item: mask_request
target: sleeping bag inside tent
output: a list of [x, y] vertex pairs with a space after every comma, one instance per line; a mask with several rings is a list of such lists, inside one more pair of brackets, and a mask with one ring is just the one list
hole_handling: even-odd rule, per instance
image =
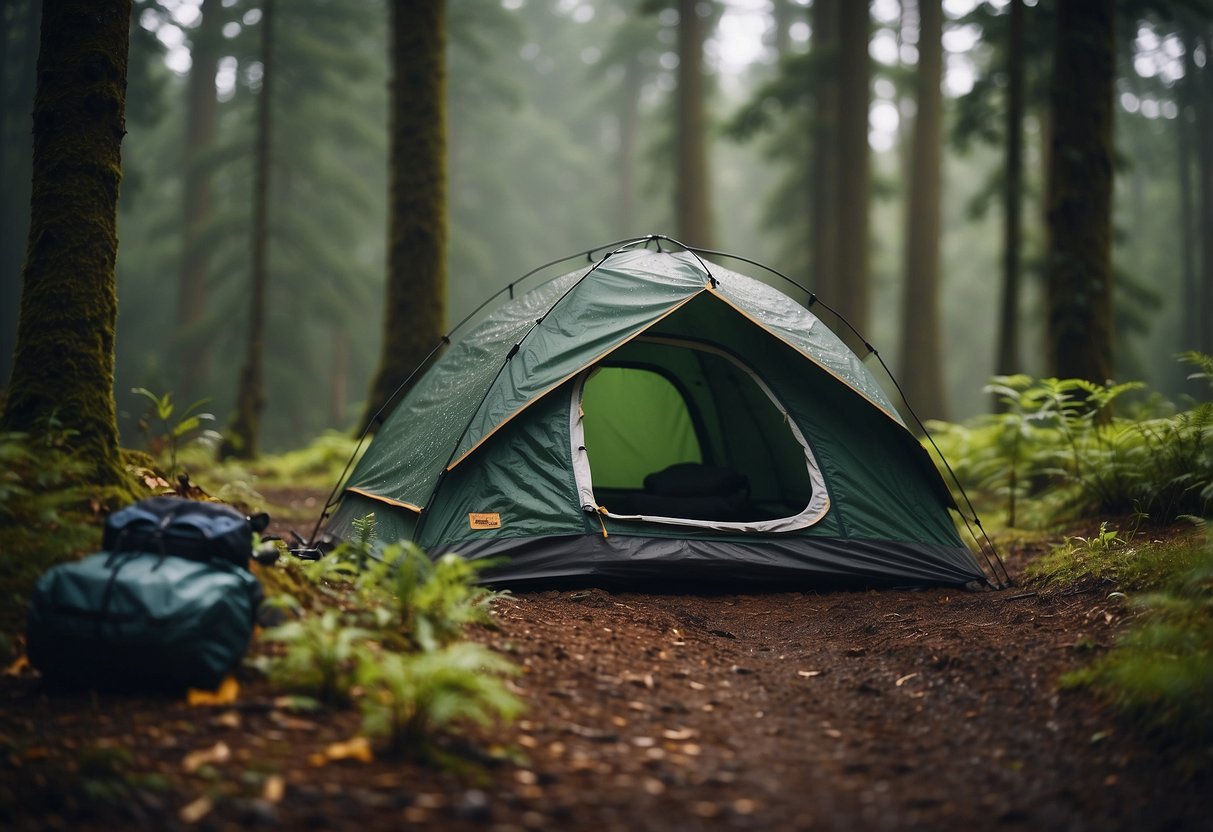
[[451, 550], [471, 559], [500, 558], [488, 575], [493, 584], [572, 578], [753, 581], [810, 584], [964, 584], [987, 579], [953, 526], [951, 497], [929, 457], [860, 360], [811, 312], [771, 286], [683, 251], [674, 253], [627, 247], [577, 271], [557, 277], [500, 306], [447, 348], [391, 412], [351, 474], [324, 531], [329, 540], [349, 537], [355, 520], [373, 513], [379, 540], [412, 539], [434, 557]]

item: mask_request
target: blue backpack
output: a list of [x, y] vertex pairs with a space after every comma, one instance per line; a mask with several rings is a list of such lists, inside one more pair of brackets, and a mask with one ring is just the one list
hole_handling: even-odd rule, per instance
[[207, 561], [221, 559], [246, 568], [252, 553], [253, 533], [264, 531], [270, 518], [264, 513], [247, 517], [228, 505], [164, 496], [146, 499], [110, 514], [106, 521], [103, 534], [102, 549], [111, 552], [131, 551], [160, 552], [197, 560]]
[[151, 498], [113, 513], [107, 521], [103, 541], [107, 551], [49, 569], [36, 583], [27, 616], [27, 651], [30, 662], [53, 685], [130, 689], [214, 689], [240, 662], [250, 642], [263, 588], [247, 568], [255, 526], [264, 527], [269, 518], [251, 520], [227, 506], [169, 498]]

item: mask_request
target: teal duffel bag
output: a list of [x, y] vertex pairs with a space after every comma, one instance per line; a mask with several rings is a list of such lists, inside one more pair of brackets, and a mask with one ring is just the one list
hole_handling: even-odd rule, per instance
[[246, 569], [222, 560], [195, 560], [155, 553], [132, 552], [102, 553], [52, 568], [37, 581], [28, 610], [27, 649], [30, 662], [53, 685], [130, 689], [214, 689], [239, 663], [249, 645], [262, 590], [256, 578]]

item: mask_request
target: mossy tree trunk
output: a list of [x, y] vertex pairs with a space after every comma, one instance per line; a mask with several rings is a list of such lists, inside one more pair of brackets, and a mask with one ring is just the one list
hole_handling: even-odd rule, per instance
[[[834, 308], [861, 333], [866, 332], [869, 310], [869, 253], [870, 151], [868, 139], [871, 74], [869, 47], [871, 35], [871, 19], [868, 0], [845, 0], [840, 7], [839, 30], [839, 128], [837, 213], [838, 233], [837, 269], [840, 293]], [[863, 357], [863, 346], [847, 327], [837, 333]]]
[[1115, 77], [1114, 0], [1059, 0], [1057, 7], [1051, 104], [1052, 141], [1048, 183], [1048, 245], [1046, 262], [1047, 350], [1049, 373], [1062, 378], [1084, 378], [1101, 384], [1113, 376], [1112, 333], [1111, 203], [1113, 178], [1113, 90]]
[[265, 303], [268, 279], [269, 211], [273, 92], [272, 82], [274, 75], [273, 46], [274, 0], [264, 0], [262, 7], [260, 46], [262, 69], [261, 89], [258, 96], [254, 159], [252, 262], [246, 353], [238, 381], [235, 411], [219, 452], [221, 458], [255, 459], [259, 451], [260, 416], [264, 408], [264, 382], [263, 373], [264, 353]]
[[0, 4], [0, 183], [4, 183], [0, 190], [0, 390], [8, 383], [15, 344], [21, 293], [22, 266], [28, 245], [32, 146], [30, 115], [33, 103], [39, 45], [40, 0], [8, 0]]
[[409, 0], [394, 0], [391, 7], [392, 25], [391, 60], [393, 68], [390, 115], [391, 159], [389, 202], [388, 265], [382, 353], [361, 424], [374, 430], [402, 384], [442, 339], [446, 310], [446, 267], [447, 231], [445, 0], [420, 3]]
[[211, 348], [199, 330], [206, 316], [209, 266], [209, 249], [202, 238], [212, 212], [211, 176], [203, 164], [203, 158], [214, 144], [217, 127], [218, 105], [215, 82], [221, 42], [220, 0], [201, 0], [201, 21], [193, 32], [192, 63], [189, 76], [184, 161], [184, 209], [183, 250], [177, 307], [178, 397], [184, 404], [196, 399], [209, 385]]
[[129, 482], [120, 460], [114, 393], [114, 344], [117, 309], [115, 267], [117, 252], [116, 214], [121, 176], [121, 143], [125, 130], [125, 101], [131, 0], [44, 0], [33, 119], [32, 188], [29, 241], [25, 265], [13, 372], [0, 427], [45, 436], [55, 422], [71, 432], [70, 445], [77, 456], [88, 464], [90, 484], [125, 489]]
[[675, 125], [676, 135], [675, 227], [677, 240], [688, 245], [709, 248], [713, 246], [712, 237], [707, 157], [703, 50], [705, 36], [703, 20], [698, 13], [699, 0], [678, 0], [678, 19], [677, 42], [678, 58]]
[[945, 419], [947, 415], [942, 374], [939, 307], [940, 277], [942, 146], [943, 17], [942, 0], [919, 0], [919, 31], [916, 100], [906, 226], [904, 295], [902, 307], [901, 341], [902, 381], [907, 399], [922, 419]]
[[[1025, 109], [1025, 40], [1024, 17], [1026, 11], [1023, 0], [1010, 0], [1008, 35], [1003, 55], [1007, 76], [1007, 98], [1005, 118], [1005, 149], [1003, 201], [1003, 238], [1002, 281], [995, 365], [997, 375], [1010, 375], [1022, 370], [1019, 340], [1019, 308], [1022, 236], [1023, 124]], [[996, 395], [991, 404], [997, 412], [1004, 405]]]

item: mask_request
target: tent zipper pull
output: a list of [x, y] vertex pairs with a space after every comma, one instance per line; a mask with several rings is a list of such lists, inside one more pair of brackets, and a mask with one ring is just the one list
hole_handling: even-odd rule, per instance
[[597, 508], [597, 516], [601, 525], [603, 538], [607, 540], [608, 535], [603, 518], [604, 515], [608, 515], [609, 511], [603, 506], [599, 505]]

